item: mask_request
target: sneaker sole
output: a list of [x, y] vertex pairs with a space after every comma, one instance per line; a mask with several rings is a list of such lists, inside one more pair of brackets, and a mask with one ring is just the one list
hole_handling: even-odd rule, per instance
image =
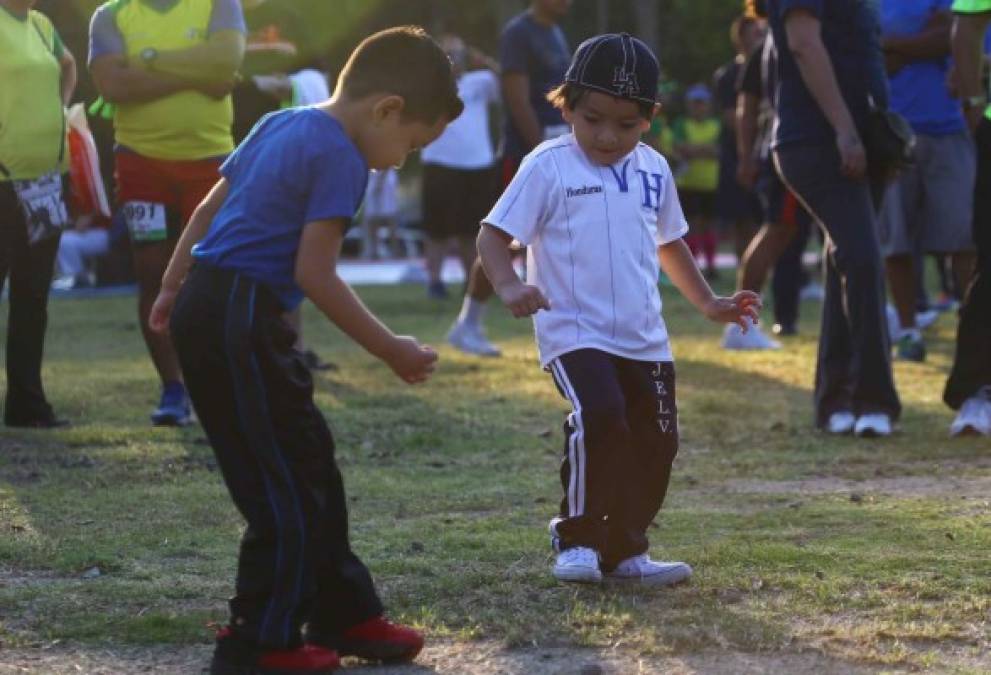
[[300, 675], [305, 672], [306, 675], [331, 675], [339, 666], [331, 668], [302, 671], [298, 669], [286, 670], [288, 669], [274, 669], [255, 666], [245, 666], [232, 664], [218, 660], [215, 656], [211, 663], [209, 673], [211, 675]]
[[691, 579], [693, 572], [690, 568], [687, 570], [680, 570], [646, 576], [641, 576], [635, 577], [614, 575], [608, 573], [604, 575], [605, 580], [610, 583], [625, 584], [637, 584], [649, 586], [673, 586], [685, 583]]
[[194, 422], [191, 416], [180, 418], [173, 415], [168, 415], [154, 416], [151, 417], [151, 422], [153, 426], [170, 427], [185, 427], [190, 425]]
[[396, 663], [413, 661], [423, 648], [423, 643], [417, 645], [394, 643], [385, 643], [374, 641], [352, 641], [341, 642], [337, 651], [342, 656], [355, 656], [367, 660], [388, 663]]
[[563, 582], [597, 584], [602, 582], [603, 576], [601, 572], [597, 570], [586, 570], [582, 571], [576, 570], [565, 570], [555, 568], [552, 573], [556, 579]]

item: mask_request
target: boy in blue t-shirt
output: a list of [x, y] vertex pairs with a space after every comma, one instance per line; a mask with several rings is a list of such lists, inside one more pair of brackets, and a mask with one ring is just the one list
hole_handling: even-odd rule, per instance
[[263, 118], [219, 170], [222, 178], [195, 211], [170, 262], [149, 321], [154, 330], [170, 329], [195, 409], [212, 446], [232, 498], [248, 524], [240, 548], [236, 588], [229, 626], [219, 632], [210, 673], [327, 673], [339, 664], [339, 654], [384, 661], [411, 660], [423, 646], [421, 634], [386, 621], [368, 569], [349, 548], [346, 501], [330, 430], [313, 402], [311, 377], [300, 353], [293, 348], [295, 333], [281, 317], [307, 297], [346, 334], [389, 365], [406, 383], [424, 382], [433, 370], [438, 354], [409, 337], [396, 336], [373, 315], [334, 271], [344, 235], [363, 198], [369, 168], [381, 170], [401, 164], [407, 154], [433, 141], [463, 109], [445, 52], [420, 28], [402, 26], [374, 34], [359, 45], [341, 73], [333, 98], [316, 106], [275, 112]]

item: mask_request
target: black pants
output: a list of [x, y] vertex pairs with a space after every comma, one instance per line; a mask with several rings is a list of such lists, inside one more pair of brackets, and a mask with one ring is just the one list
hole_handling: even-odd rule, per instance
[[231, 625], [237, 635], [266, 647], [280, 648], [298, 645], [303, 622], [324, 642], [330, 642], [344, 630], [383, 612], [368, 570], [350, 548], [344, 486], [334, 458], [334, 441], [325, 420], [313, 403], [311, 375], [293, 345], [297, 335], [282, 319], [282, 309], [268, 289], [241, 275], [197, 264], [180, 291], [171, 320], [171, 332], [194, 407], [213, 448], [230, 494], [247, 523], [240, 549], [235, 597], [230, 601]]
[[675, 398], [675, 373], [673, 364], [635, 361], [593, 349], [581, 349], [563, 355], [549, 365], [559, 391], [574, 407], [564, 423], [565, 446], [560, 475], [565, 494], [560, 506], [560, 516], [551, 522], [559, 551], [580, 545], [592, 548], [600, 553], [603, 568], [609, 571], [625, 558], [648, 551], [646, 531], [661, 507], [667, 491], [673, 461], [678, 449], [678, 428]]
[[890, 341], [886, 325], [884, 271], [877, 234], [875, 209], [871, 186], [867, 181], [856, 181], [841, 175], [839, 154], [834, 145], [818, 146], [786, 146], [775, 151], [775, 157], [781, 177], [827, 234], [825, 291], [815, 384], [815, 418], [817, 426], [824, 426], [832, 413], [847, 410], [855, 414], [884, 413], [896, 420], [902, 407], [895, 389], [891, 367]]
[[974, 275], [966, 291], [960, 313], [954, 362], [944, 393], [944, 400], [951, 408], [958, 409], [967, 398], [974, 396], [981, 387], [991, 385], [991, 121], [982, 119], [976, 133], [978, 163], [974, 199], [974, 215], [973, 228], [977, 257]]
[[773, 310], [775, 322], [783, 326], [797, 325], [799, 317], [800, 294], [806, 280], [802, 257], [807, 246], [811, 229], [808, 218], [803, 215], [796, 225], [796, 233], [775, 264], [771, 284], [773, 299]]
[[47, 320], [47, 303], [59, 241], [59, 236], [51, 237], [34, 245], [28, 245], [26, 224], [20, 204], [10, 183], [0, 181], [0, 294], [8, 275], [10, 280], [9, 308], [6, 349], [7, 388], [4, 413], [5, 422], [12, 424], [28, 424], [35, 421], [51, 419], [53, 413], [42, 388], [41, 369]]

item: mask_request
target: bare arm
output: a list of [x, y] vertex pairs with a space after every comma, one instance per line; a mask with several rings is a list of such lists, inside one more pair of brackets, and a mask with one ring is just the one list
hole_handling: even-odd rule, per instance
[[175, 299], [192, 263], [191, 248], [205, 236], [213, 219], [225, 201], [230, 184], [222, 177], [194, 211], [176, 246], [163, 277], [160, 291], [149, 316], [149, 326], [156, 332], [163, 333], [167, 331], [169, 319]]
[[61, 96], [63, 104], [67, 105], [71, 99], [76, 87], [78, 77], [76, 60], [68, 49], [63, 47], [62, 55], [59, 62], [61, 71]]
[[184, 49], [159, 52], [151, 65], [152, 70], [196, 81], [231, 81], [240, 67], [245, 49], [245, 36], [237, 30], [222, 30], [210, 35], [206, 41]]
[[680, 238], [658, 248], [658, 256], [661, 267], [685, 298], [704, 315], [711, 320], [721, 322], [736, 322], [745, 332], [749, 326], [744, 317], [750, 317], [756, 324], [758, 320], [758, 311], [761, 305], [759, 295], [750, 291], [740, 291], [730, 298], [716, 296], [702, 276], [690, 251], [684, 240]]
[[755, 148], [758, 131], [759, 98], [749, 93], [742, 92], [738, 94], [735, 124], [736, 124], [736, 138], [738, 161], [737, 179], [745, 188], [752, 189], [757, 180], [757, 163], [755, 155]]
[[[955, 64], [957, 85], [959, 96], [964, 99], [985, 94], [981, 84], [982, 52], [982, 44], [984, 33], [991, 19], [991, 12], [976, 14], [959, 14], [955, 17], [952, 34], [952, 52]], [[971, 131], [975, 130], [985, 111], [977, 106], [964, 110]]]
[[303, 230], [295, 264], [295, 280], [304, 293], [328, 319], [367, 351], [385, 362], [407, 383], [424, 382], [434, 369], [438, 355], [427, 347], [422, 347], [411, 337], [398, 337], [371, 313], [354, 292], [337, 274], [336, 267], [345, 230], [345, 221], [341, 219], [308, 222]]
[[195, 85], [186, 79], [163, 73], [152, 72], [142, 68], [130, 67], [121, 55], [104, 55], [93, 60], [90, 69], [95, 84], [102, 97], [106, 100], [115, 103], [138, 103], [156, 100], [187, 89], [195, 89]]
[[502, 83], [503, 95], [511, 120], [527, 146], [526, 150], [531, 149], [542, 142], [542, 130], [529, 100], [529, 76], [516, 72], [502, 74]]
[[515, 273], [508, 247], [513, 238], [505, 232], [484, 222], [477, 238], [477, 245], [479, 256], [486, 274], [496, 292], [515, 317], [520, 318], [531, 315], [542, 309], [550, 309], [549, 303], [537, 287], [524, 284]]
[[950, 38], [952, 22], [952, 16], [949, 11], [941, 10], [933, 13], [923, 30], [913, 35], [887, 35], [882, 37], [881, 44], [883, 50], [887, 53], [896, 54], [903, 63], [940, 59], [950, 55]]
[[863, 177], [866, 169], [866, 156], [857, 130], [848, 108], [842, 97], [832, 64], [821, 38], [821, 24], [818, 18], [809, 11], [795, 9], [788, 12], [785, 19], [785, 28], [788, 46], [797, 64], [803, 80], [806, 86], [836, 133], [837, 147], [841, 156], [841, 168], [847, 176], [857, 179]]

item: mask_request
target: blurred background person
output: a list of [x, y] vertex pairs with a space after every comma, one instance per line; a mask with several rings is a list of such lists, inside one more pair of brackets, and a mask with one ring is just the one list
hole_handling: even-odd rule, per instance
[[[571, 52], [559, 23], [566, 17], [572, 0], [531, 0], [529, 9], [508, 21], [499, 39], [499, 63], [502, 93], [507, 115], [499, 182], [503, 188], [510, 182], [524, 156], [543, 141], [569, 132], [559, 111], [546, 100], [546, 94], [562, 82], [571, 58]], [[482, 322], [487, 304], [494, 291], [477, 259], [472, 268], [461, 310], [447, 337], [449, 343], [460, 351], [483, 356], [499, 356], [501, 351], [486, 338]]]
[[77, 79], [76, 62], [47, 17], [33, 9], [34, 0], [0, 0], [0, 137], [0, 294], [8, 277], [10, 284], [6, 349], [7, 387], [3, 415], [7, 427], [53, 428], [65, 424], [55, 414], [44, 393], [41, 374], [47, 318], [48, 295], [62, 228], [69, 222], [63, 191], [67, 181], [64, 107], [71, 99]]
[[767, 0], [768, 16], [778, 54], [779, 93], [777, 103], [778, 121], [772, 146], [779, 174], [828, 235], [826, 255], [826, 286], [815, 383], [815, 424], [831, 433], [854, 433], [860, 436], [888, 436], [902, 409], [892, 377], [890, 345], [884, 315], [885, 291], [872, 188], [867, 179], [867, 158], [862, 139], [868, 120], [870, 99], [883, 109], [889, 101], [879, 38], [878, 16], [871, 4], [859, 0]]
[[116, 196], [130, 235], [139, 290], [138, 315], [144, 339], [162, 384], [160, 400], [150, 417], [154, 425], [185, 425], [191, 421], [191, 411], [177, 358], [169, 337], [151, 330], [147, 320], [166, 266], [180, 234], [194, 209], [219, 179], [218, 170], [225, 156], [233, 150], [231, 89], [244, 52], [245, 24], [239, 0], [151, 0], [127, 3], [109, 2], [99, 7], [91, 20], [89, 66], [101, 97], [114, 106]]
[[916, 134], [916, 163], [899, 174], [887, 188], [879, 215], [879, 231], [891, 295], [898, 316], [891, 317], [896, 358], [923, 362], [927, 351], [916, 316], [922, 271], [916, 267], [926, 259], [915, 253], [947, 255], [958, 286], [963, 287], [971, 276], [974, 260], [972, 233], [973, 204], [972, 199], [976, 168], [976, 153], [971, 136], [966, 129], [958, 102], [952, 98], [946, 85], [950, 61], [951, 0], [881, 0], [882, 45], [889, 80], [891, 109], [906, 118]]
[[398, 191], [399, 187], [398, 172], [393, 168], [370, 171], [361, 212], [361, 222], [364, 238], [362, 257], [371, 260], [392, 258], [399, 253], [396, 234], [398, 225], [399, 211]]
[[734, 58], [719, 68], [713, 76], [715, 103], [721, 124], [719, 139], [719, 174], [716, 198], [716, 216], [721, 228], [726, 228], [730, 232], [738, 260], [742, 260], [743, 254], [755, 233], [755, 226], [761, 220], [760, 207], [752, 187], [746, 187], [737, 180], [738, 156], [736, 130], [737, 90], [746, 63], [749, 57], [761, 49], [766, 28], [764, 21], [756, 16], [744, 14], [733, 20], [730, 30], [730, 39], [735, 53]]
[[681, 162], [676, 177], [680, 201], [692, 232], [684, 238], [696, 260], [701, 253], [704, 260], [703, 272], [708, 280], [718, 277], [715, 260], [718, 242], [718, 236], [715, 227], [715, 206], [719, 169], [718, 156], [721, 125], [719, 119], [712, 115], [712, 94], [704, 84], [695, 84], [687, 90], [684, 97], [687, 114], [675, 120], [672, 129], [673, 150]]
[[[422, 150], [423, 175], [422, 196], [424, 229], [427, 233], [426, 252], [429, 298], [446, 299], [447, 291], [441, 277], [442, 264], [446, 253], [453, 244], [456, 248], [467, 280], [476, 257], [475, 241], [481, 221], [496, 197], [495, 157], [490, 130], [489, 109], [501, 102], [497, 63], [476, 52], [474, 58], [462, 39], [456, 36], [445, 36], [440, 42], [452, 61], [457, 79], [459, 95], [465, 106], [461, 115], [448, 126], [439, 138]], [[473, 60], [482, 68], [468, 70]]]

